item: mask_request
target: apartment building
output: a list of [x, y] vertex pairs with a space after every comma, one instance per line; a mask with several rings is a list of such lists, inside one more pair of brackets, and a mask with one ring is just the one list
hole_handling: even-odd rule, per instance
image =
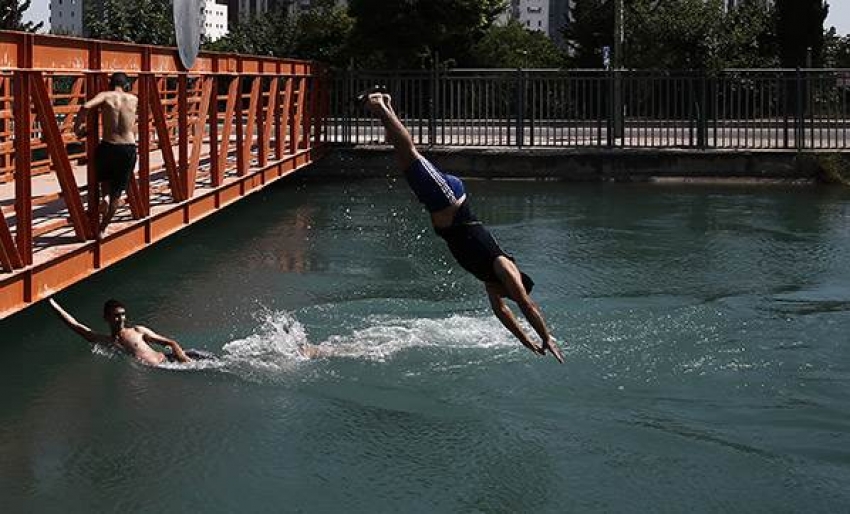
[[550, 17], [550, 2], [553, 0], [512, 0], [512, 6], [513, 17], [529, 30], [539, 31], [549, 35]]
[[50, 11], [49, 20], [51, 33], [56, 34], [79, 36], [84, 35], [84, 8], [83, 4], [84, 0], [51, 0], [49, 7]]
[[226, 35], [228, 31], [228, 6], [215, 0], [202, 0], [201, 23], [201, 34], [210, 41], [214, 41]]

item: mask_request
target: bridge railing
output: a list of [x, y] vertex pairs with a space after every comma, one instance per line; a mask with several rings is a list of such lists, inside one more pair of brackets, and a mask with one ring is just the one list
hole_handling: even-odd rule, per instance
[[690, 71], [622, 71], [523, 69], [438, 69], [409, 71], [348, 70], [335, 73], [325, 140], [347, 144], [381, 142], [384, 134], [378, 123], [362, 108], [349, 101], [356, 92], [375, 84], [387, 85], [393, 95], [395, 108], [418, 144], [460, 146], [567, 147], [781, 149], [850, 149], [850, 69], [732, 69], [710, 74]]
[[117, 218], [126, 222], [143, 221], [144, 229], [136, 239], [116, 242], [112, 247], [98, 243], [81, 265], [63, 269], [69, 279], [47, 278], [42, 285], [32, 284], [35, 274], [20, 284], [25, 290], [15, 302], [0, 302], [0, 312], [39, 296], [39, 287], [60, 287], [165, 235], [311, 160], [310, 152], [318, 148], [328, 89], [324, 70], [319, 64], [306, 61], [202, 52], [192, 70], [182, 70], [176, 49], [73, 38], [0, 31], [0, 288], [6, 288], [16, 271], [36, 267], [55, 256], [57, 247], [96, 239], [100, 195], [93, 156], [101, 134], [96, 110], [89, 111], [86, 138], [79, 139], [72, 130], [82, 104], [106, 88], [110, 73], [123, 71], [132, 79], [132, 92], [139, 96], [137, 127], [138, 163], [127, 188], [127, 206], [120, 209]]

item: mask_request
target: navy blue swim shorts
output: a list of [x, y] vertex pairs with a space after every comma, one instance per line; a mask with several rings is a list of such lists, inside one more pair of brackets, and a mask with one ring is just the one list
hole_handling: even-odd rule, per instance
[[463, 183], [458, 177], [442, 172], [427, 159], [421, 158], [413, 163], [404, 173], [410, 187], [420, 202], [424, 204], [428, 212], [435, 212], [456, 204], [465, 194]]

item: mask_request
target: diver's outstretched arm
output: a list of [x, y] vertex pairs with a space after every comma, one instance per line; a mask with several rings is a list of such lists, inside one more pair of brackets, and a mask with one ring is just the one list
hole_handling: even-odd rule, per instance
[[366, 102], [369, 108], [381, 121], [385, 129], [387, 140], [393, 145], [398, 166], [402, 171], [406, 170], [417, 160], [422, 157], [417, 150], [410, 134], [401, 122], [392, 108], [390, 96], [382, 93], [373, 93], [368, 96]]

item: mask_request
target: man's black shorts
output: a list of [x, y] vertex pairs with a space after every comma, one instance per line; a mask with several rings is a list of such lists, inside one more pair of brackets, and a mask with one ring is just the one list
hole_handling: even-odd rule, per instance
[[[457, 213], [451, 226], [444, 228], [435, 228], [436, 233], [445, 240], [451, 253], [462, 267], [484, 283], [501, 283], [494, 271], [494, 260], [503, 255], [512, 261], [516, 260], [504, 251], [489, 231], [474, 215], [469, 208], [468, 201], [464, 201]], [[521, 272], [522, 283], [529, 295], [535, 283], [527, 274]]]
[[109, 193], [111, 197], [117, 198], [126, 190], [130, 176], [135, 167], [137, 156], [136, 144], [119, 144], [103, 141], [98, 146], [95, 153], [95, 164], [98, 182], [109, 182]]

